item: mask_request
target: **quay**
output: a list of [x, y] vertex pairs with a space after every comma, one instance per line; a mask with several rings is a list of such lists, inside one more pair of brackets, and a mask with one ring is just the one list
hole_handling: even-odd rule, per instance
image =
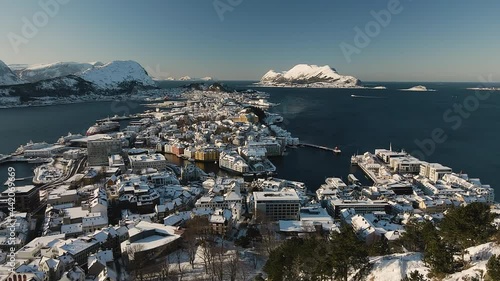
[[[364, 174], [368, 176], [370, 179], [375, 185], [382, 184], [382, 182], [377, 177], [374, 173], [374, 172], [369, 169], [364, 162], [363, 164], [360, 158], [363, 156], [357, 155], [353, 155], [351, 158], [351, 166], [355, 166], [360, 167]], [[355, 179], [354, 175], [353, 178]]]
[[[34, 176], [30, 176], [26, 177], [18, 178], [14, 179], [14, 183], [16, 181], [21, 181], [29, 179], [32, 179], [33, 177]], [[10, 181], [8, 179], [4, 184], [4, 185], [8, 185]]]
[[8, 162], [11, 157], [11, 155], [0, 155], [0, 164], [7, 162]]
[[4, 163], [13, 162], [27, 162], [30, 160], [21, 156], [6, 155], [0, 158], [0, 164]]
[[368, 169], [365, 164], [361, 163], [357, 163], [357, 167], [358, 165], [362, 170], [376, 185], [380, 184], [380, 181], [373, 172]]
[[0, 157], [0, 164], [4, 163], [15, 162], [28, 162], [33, 160], [34, 159], [26, 158], [23, 156], [16, 156], [12, 154], [13, 155], [7, 155]]

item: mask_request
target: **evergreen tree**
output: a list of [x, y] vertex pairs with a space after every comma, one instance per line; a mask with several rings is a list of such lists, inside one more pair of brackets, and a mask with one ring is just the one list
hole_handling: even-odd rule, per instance
[[500, 281], [500, 256], [494, 255], [492, 255], [488, 261], [487, 266], [487, 273], [491, 280], [494, 281]]
[[403, 277], [402, 281], [428, 281], [424, 276], [424, 275], [420, 273], [416, 270], [412, 272], [404, 278]]
[[422, 252], [425, 250], [426, 242], [425, 240], [435, 231], [435, 227], [431, 222], [427, 221], [419, 222], [412, 219], [405, 227], [405, 231], [402, 235], [399, 241], [405, 249], [409, 251]]
[[438, 238], [427, 242], [425, 251], [424, 252], [424, 260], [430, 267], [432, 273], [437, 274], [449, 274], [454, 272], [454, 261], [453, 257], [454, 251], [445, 243]]
[[462, 260], [463, 262], [466, 248], [478, 245], [487, 242], [496, 230], [492, 224], [494, 217], [490, 212], [490, 209], [488, 205], [481, 203], [473, 203], [463, 207], [453, 208], [448, 211], [439, 226], [441, 230], [441, 236], [445, 238], [451, 243], [457, 246], [459, 251], [461, 252]]
[[334, 280], [340, 280], [347, 281], [348, 276], [355, 270], [363, 268], [369, 264], [368, 255], [365, 244], [358, 239], [352, 228], [347, 225], [342, 225], [340, 233], [335, 232], [331, 235], [328, 250], [330, 264], [332, 267]]
[[370, 256], [378, 256], [387, 255], [391, 253], [391, 249], [389, 243], [389, 242], [385, 236], [382, 236], [379, 240], [371, 244], [368, 251]]

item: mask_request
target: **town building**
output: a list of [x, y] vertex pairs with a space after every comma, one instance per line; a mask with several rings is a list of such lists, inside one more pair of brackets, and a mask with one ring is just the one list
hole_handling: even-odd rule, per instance
[[120, 140], [115, 139], [109, 137], [93, 140], [89, 140], [87, 144], [88, 160], [88, 166], [109, 166], [109, 159], [108, 157], [115, 154], [119, 154], [122, 150], [122, 148]]
[[289, 190], [285, 192], [253, 192], [254, 200], [254, 211], [255, 219], [260, 220], [268, 220], [272, 221], [285, 220], [300, 220], [300, 199], [295, 190]]

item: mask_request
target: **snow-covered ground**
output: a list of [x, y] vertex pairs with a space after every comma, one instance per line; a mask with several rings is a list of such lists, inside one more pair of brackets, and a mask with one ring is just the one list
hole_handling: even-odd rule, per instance
[[[240, 260], [237, 264], [236, 276], [236, 280], [250, 280], [258, 274], [262, 273], [262, 269], [265, 264], [265, 260], [259, 255], [248, 249], [236, 248], [232, 242], [224, 241], [224, 253], [223, 257], [224, 265], [224, 280], [230, 280], [230, 261], [235, 255], [239, 256]], [[210, 271], [207, 275], [205, 271], [202, 246], [198, 246], [194, 263], [194, 267], [191, 266], [187, 252], [184, 250], [178, 250], [166, 257], [157, 259], [154, 263], [164, 266], [168, 266], [171, 272], [178, 274], [182, 271], [182, 280], [211, 280]]]
[[[405, 253], [371, 258], [371, 262], [373, 263], [373, 268], [366, 280], [381, 281], [399, 281], [407, 275], [416, 270], [425, 276], [429, 273], [429, 269], [422, 260], [422, 255], [419, 253]], [[447, 281], [458, 280], [464, 280], [465, 277], [473, 277], [481, 272], [486, 273], [486, 265], [492, 254], [500, 255], [500, 246], [492, 242], [473, 247], [467, 249], [468, 253], [465, 257], [465, 260], [470, 260], [470, 267], [462, 271], [454, 273], [443, 279]]]

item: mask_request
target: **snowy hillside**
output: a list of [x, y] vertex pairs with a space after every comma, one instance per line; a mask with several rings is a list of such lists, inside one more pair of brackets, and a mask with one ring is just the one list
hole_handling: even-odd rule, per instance
[[118, 89], [123, 83], [134, 82], [140, 85], [156, 87], [156, 83], [152, 79], [147, 73], [141, 65], [134, 61], [114, 61], [104, 65], [91, 68], [84, 72], [80, 77], [94, 84], [97, 88], [104, 89]]
[[265, 86], [286, 87], [301, 87], [324, 88], [357, 88], [361, 87], [361, 82], [356, 78], [352, 76], [341, 75], [336, 72], [336, 70], [327, 65], [323, 66], [299, 64], [288, 70], [280, 73], [273, 70], [268, 71], [261, 79], [260, 84]]
[[23, 69], [18, 69], [18, 74], [20, 78], [26, 81], [31, 83], [36, 82], [43, 80], [51, 79], [71, 75], [80, 75], [85, 71], [95, 66], [91, 63], [65, 62], [55, 62], [57, 63], [30, 65]]
[[20, 84], [24, 82], [7, 66], [4, 62], [0, 60], [0, 85], [11, 85]]
[[[429, 273], [429, 269], [422, 260], [422, 254], [418, 253], [409, 253], [405, 254], [397, 254], [372, 258], [373, 267], [369, 275], [365, 280], [382, 281], [399, 281], [407, 275], [416, 270], [425, 276]], [[462, 271], [451, 274], [442, 280], [450, 281], [453, 280], [464, 280], [463, 277], [473, 277], [481, 272], [486, 273], [486, 265], [492, 254], [500, 255], [500, 246], [490, 242], [488, 243], [473, 247], [467, 249], [468, 254], [464, 257], [471, 262], [470, 267]]]

